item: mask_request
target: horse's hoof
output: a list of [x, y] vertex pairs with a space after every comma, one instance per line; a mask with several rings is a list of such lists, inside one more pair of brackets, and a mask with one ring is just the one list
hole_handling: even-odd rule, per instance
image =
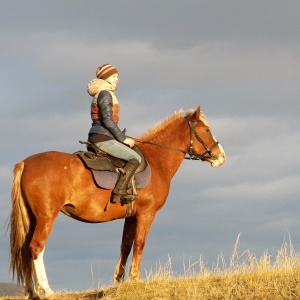
[[51, 294], [47, 296], [45, 296], [45, 300], [52, 300], [59, 299], [58, 295], [54, 293]]
[[113, 283], [114, 284], [119, 284], [124, 282], [125, 281], [124, 276], [122, 276], [114, 278]]
[[[27, 299], [32, 300], [41, 300], [41, 299], [38, 294], [34, 291], [32, 291], [27, 294]], [[26, 294], [25, 295], [26, 297]]]

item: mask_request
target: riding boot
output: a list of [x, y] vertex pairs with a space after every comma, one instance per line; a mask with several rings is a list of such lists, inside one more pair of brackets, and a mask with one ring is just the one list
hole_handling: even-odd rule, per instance
[[117, 202], [125, 199], [129, 200], [130, 199], [135, 195], [129, 194], [127, 192], [128, 185], [132, 177], [139, 166], [139, 161], [135, 159], [132, 159], [128, 161], [124, 167], [124, 173], [120, 173], [120, 175], [115, 187], [113, 190], [113, 199], [112, 197], [113, 202]]

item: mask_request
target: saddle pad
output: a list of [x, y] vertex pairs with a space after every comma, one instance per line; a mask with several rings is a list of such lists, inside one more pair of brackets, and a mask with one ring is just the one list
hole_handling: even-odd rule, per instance
[[[112, 190], [115, 186], [118, 179], [118, 174], [114, 172], [108, 171], [98, 171], [91, 169], [94, 179], [99, 187], [106, 189], [110, 189]], [[151, 169], [149, 165], [148, 164], [146, 168], [144, 171], [134, 174], [135, 178], [136, 190], [140, 190], [144, 188], [150, 183], [151, 177]]]
[[94, 179], [99, 187], [101, 188], [108, 189], [113, 189], [118, 179], [118, 174], [114, 172], [108, 171], [99, 171], [91, 169]]

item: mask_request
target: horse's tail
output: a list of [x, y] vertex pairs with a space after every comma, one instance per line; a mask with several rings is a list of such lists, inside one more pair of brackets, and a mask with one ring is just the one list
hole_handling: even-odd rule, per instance
[[19, 283], [23, 283], [31, 277], [33, 265], [33, 261], [29, 247], [30, 240], [32, 236], [32, 225], [30, 219], [30, 215], [29, 206], [25, 202], [25, 200], [22, 194], [21, 185], [21, 181], [22, 175], [24, 168], [24, 162], [19, 162], [21, 163], [16, 164], [14, 171], [14, 176], [11, 195], [12, 199], [12, 208], [10, 218], [10, 226], [11, 230], [10, 235], [10, 249], [11, 255], [10, 268], [13, 273], [13, 277], [15, 277], [15, 272], [17, 275], [17, 279]]

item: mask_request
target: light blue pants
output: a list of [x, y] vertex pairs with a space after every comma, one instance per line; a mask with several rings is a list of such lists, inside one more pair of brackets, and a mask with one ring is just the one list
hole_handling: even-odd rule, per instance
[[121, 143], [116, 140], [111, 140], [107, 141], [101, 142], [95, 144], [99, 149], [115, 157], [128, 161], [132, 159], [136, 159], [140, 164], [141, 160], [141, 157], [133, 150], [128, 146], [125, 145]]

